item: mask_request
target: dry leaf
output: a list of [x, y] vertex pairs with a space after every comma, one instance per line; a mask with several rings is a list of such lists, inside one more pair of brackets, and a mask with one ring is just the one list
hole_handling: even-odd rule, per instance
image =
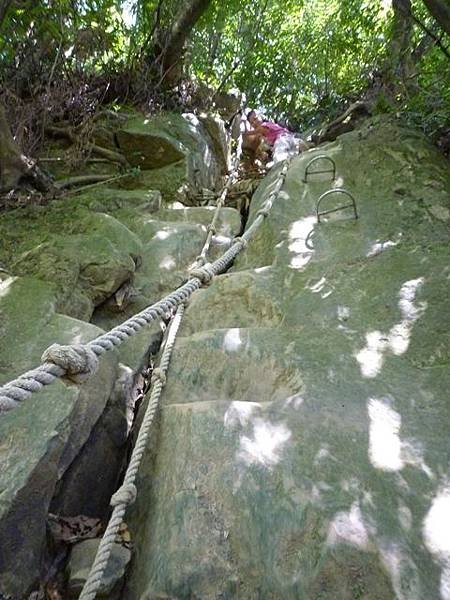
[[71, 517], [63, 517], [49, 513], [48, 524], [51, 533], [56, 541], [61, 541], [68, 544], [72, 544], [85, 539], [98, 537], [102, 531], [102, 527], [101, 520], [97, 518], [93, 518], [82, 515]]

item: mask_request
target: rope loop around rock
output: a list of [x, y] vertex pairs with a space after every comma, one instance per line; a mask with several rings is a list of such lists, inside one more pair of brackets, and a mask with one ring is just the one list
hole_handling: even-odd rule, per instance
[[64, 379], [70, 382], [78, 384], [82, 383], [88, 379], [97, 371], [99, 363], [98, 358], [94, 351], [87, 345], [81, 344], [65, 345], [53, 344], [43, 352], [41, 359], [41, 363], [52, 363], [62, 367], [65, 371]]
[[212, 280], [215, 275], [215, 273], [211, 263], [206, 263], [203, 267], [195, 268], [190, 271], [190, 278], [198, 278], [204, 285], [208, 285]]
[[117, 506], [121, 504], [127, 506], [134, 503], [136, 499], [137, 495], [137, 490], [136, 486], [132, 483], [124, 483], [112, 496], [109, 504], [113, 507]]
[[237, 242], [241, 243], [243, 248], [245, 249], [248, 245], [248, 241], [244, 238], [240, 236], [237, 236], [233, 238], [232, 243], [237, 243]]

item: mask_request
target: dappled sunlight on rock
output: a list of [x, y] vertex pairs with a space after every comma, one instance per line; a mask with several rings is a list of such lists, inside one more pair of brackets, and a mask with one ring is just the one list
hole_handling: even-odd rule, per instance
[[399, 435], [401, 424], [401, 415], [391, 408], [386, 400], [382, 400], [371, 398], [368, 403], [368, 410], [370, 422], [369, 439], [369, 456], [372, 464], [377, 468], [388, 471], [399, 471], [404, 465], [401, 455], [401, 443]]
[[415, 296], [418, 290], [423, 284], [424, 277], [406, 282], [401, 288], [399, 294], [400, 299], [398, 304], [403, 320], [392, 327], [387, 335], [383, 335], [380, 331], [373, 331], [366, 334], [366, 347], [354, 355], [360, 366], [361, 373], [364, 377], [371, 378], [375, 377], [380, 373], [383, 362], [383, 353], [389, 350], [395, 355], [399, 356], [405, 353], [409, 346], [412, 327], [416, 320], [422, 315], [426, 308], [427, 302], [421, 302], [418, 307], [414, 305]]
[[423, 524], [423, 534], [426, 547], [429, 551], [442, 567], [440, 586], [440, 591], [442, 600], [450, 600], [450, 485], [448, 480], [439, 490], [432, 502]]
[[428, 465], [424, 462], [424, 449], [423, 444], [416, 440], [412, 439], [408, 439], [406, 440], [402, 440], [401, 455], [405, 464], [409, 464], [421, 469], [430, 479], [434, 478], [434, 474]]
[[349, 512], [341, 511], [336, 514], [329, 526], [327, 540], [327, 544], [331, 545], [335, 545], [339, 543], [346, 543], [362, 549], [367, 550], [369, 546], [369, 537], [368, 532], [364, 523], [360, 507], [358, 502], [354, 502]]
[[231, 428], [238, 425], [243, 427], [248, 424], [251, 418], [261, 407], [260, 403], [249, 402], [233, 401], [227, 409], [224, 416], [224, 426], [227, 428]]
[[224, 337], [223, 346], [224, 350], [230, 352], [234, 352], [238, 350], [242, 344], [242, 341], [240, 336], [240, 332], [239, 328], [233, 328], [228, 330]]
[[[400, 546], [400, 545], [392, 541], [382, 540], [379, 544], [379, 549], [382, 562], [390, 576], [392, 585], [395, 592], [395, 597], [399, 600], [409, 600], [422, 598], [418, 578], [417, 567]], [[407, 579], [407, 586], [404, 584]]]
[[170, 231], [160, 230], [153, 236], [153, 239], [163, 240], [167, 239], [170, 235]]
[[379, 331], [373, 331], [366, 334], [366, 347], [356, 354], [356, 358], [360, 366], [361, 373], [364, 377], [371, 378], [376, 377], [381, 370], [383, 359], [382, 353], [386, 346], [386, 340]]
[[315, 456], [314, 461], [314, 465], [317, 466], [323, 461], [330, 459], [334, 459], [333, 458], [328, 445], [324, 444], [319, 450]]
[[74, 328], [72, 340], [71, 338], [70, 343], [71, 344], [80, 344], [84, 343], [85, 340], [83, 335], [78, 331], [77, 332]]
[[244, 435], [240, 436], [240, 446], [237, 455], [237, 460], [247, 466], [256, 465], [261, 465], [269, 468], [275, 465], [281, 460], [281, 456], [284, 448], [291, 435], [290, 430], [283, 424], [273, 424], [260, 418], [256, 418], [253, 424], [253, 433], [251, 437]]
[[299, 394], [295, 394], [286, 398], [284, 405], [286, 407], [291, 407], [295, 409], [297, 409], [301, 407], [304, 402], [304, 398]]
[[311, 260], [312, 256], [312, 254], [305, 253], [301, 253], [291, 258], [290, 264], [291, 268], [295, 269], [296, 270], [300, 270]]
[[349, 307], [340, 305], [337, 308], [337, 315], [339, 320], [342, 321], [346, 321], [350, 316], [350, 311]]
[[176, 262], [172, 256], [167, 256], [163, 258], [163, 259], [160, 263], [160, 265], [159, 265], [161, 269], [169, 270], [173, 269], [176, 265]]
[[13, 277], [11, 276], [6, 278], [6, 279], [2, 281], [0, 279], [0, 298], [5, 297], [9, 292], [12, 284], [17, 278], [18, 277]]
[[[380, 254], [385, 250], [391, 247], [395, 247], [400, 241], [393, 242], [395, 241], [389, 240], [381, 242], [378, 239], [372, 246], [366, 255], [368, 257], [372, 257], [376, 256]], [[401, 234], [398, 235], [401, 237]]]
[[289, 238], [290, 242], [289, 249], [293, 252], [297, 253], [302, 252], [309, 251], [308, 247], [305, 245], [305, 241], [310, 232], [313, 230], [316, 222], [316, 216], [309, 216], [292, 223], [289, 232]]
[[316, 222], [316, 216], [309, 216], [292, 223], [289, 230], [289, 251], [295, 255], [291, 257], [290, 263], [290, 267], [297, 270], [301, 269], [311, 260], [314, 250], [307, 246], [307, 238], [313, 230]]
[[213, 237], [213, 241], [215, 244], [222, 245], [230, 245], [231, 243], [231, 238], [225, 235], [214, 235]]
[[368, 412], [370, 421], [369, 438], [369, 457], [373, 466], [385, 471], [399, 471], [407, 464], [420, 468], [429, 478], [433, 478], [433, 473], [423, 459], [424, 452], [423, 445], [415, 439], [400, 440], [400, 431], [402, 422], [401, 415], [392, 408], [392, 402], [387, 398], [378, 399], [370, 398], [368, 402]]
[[442, 570], [440, 584], [440, 592], [442, 600], [450, 600], [450, 566], [445, 566]]
[[400, 298], [399, 305], [400, 311], [401, 309], [403, 319], [411, 321], [414, 321], [420, 317], [426, 307], [426, 303], [424, 302], [417, 307], [414, 305], [415, 295], [422, 285], [424, 281], [423, 277], [406, 282], [402, 287], [399, 294]]

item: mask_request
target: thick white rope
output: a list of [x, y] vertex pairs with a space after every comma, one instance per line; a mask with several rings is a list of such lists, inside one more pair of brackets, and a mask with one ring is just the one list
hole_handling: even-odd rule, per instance
[[[179, 307], [169, 326], [167, 337], [159, 367], [153, 371], [152, 380], [152, 388], [149, 401], [127, 471], [122, 485], [113, 495], [110, 503], [113, 508], [112, 514], [100, 543], [94, 562], [80, 596], [78, 600], [94, 600], [101, 586], [104, 573], [117, 535], [125, 514], [127, 507], [135, 501], [137, 494], [135, 482], [139, 467], [146, 448], [151, 429], [159, 404], [161, 394], [166, 382], [166, 375], [177, 334], [184, 312], [183, 302]], [[259, 210], [255, 220], [241, 238], [237, 239], [230, 249], [212, 265], [208, 263], [191, 274], [194, 280], [200, 280], [204, 283], [208, 282], [216, 273], [216, 267], [220, 273], [227, 264], [247, 245], [248, 241], [254, 234], [268, 213], [283, 184], [289, 165], [287, 160], [277, 180], [275, 188], [264, 204], [263, 210]]]
[[225, 204], [228, 193], [231, 186], [236, 180], [238, 176], [238, 172], [242, 151], [242, 134], [238, 140], [236, 151], [231, 171], [221, 192], [216, 202], [216, 206], [212, 220], [207, 229], [207, 235], [204, 244], [200, 253], [196, 258], [194, 265], [194, 268], [200, 267], [206, 263], [206, 259], [213, 237], [217, 232], [217, 222], [222, 208]]
[[194, 291], [211, 281], [214, 276], [224, 271], [247, 244], [268, 214], [285, 178], [289, 163], [288, 158], [279, 175], [276, 185], [257, 215], [252, 224], [240, 238], [236, 238], [230, 248], [218, 259], [194, 270], [188, 281], [156, 303], [145, 309], [110, 331], [83, 345], [65, 346], [54, 344], [43, 353], [42, 360], [43, 364], [0, 387], [0, 412], [11, 410], [33, 394], [60, 378], [64, 378], [77, 382], [84, 381], [94, 373], [98, 365], [96, 358], [120, 345], [151, 322], [169, 316], [171, 311], [187, 301]]
[[[147, 445], [151, 427], [158, 408], [162, 390], [166, 383], [166, 375], [177, 334], [184, 312], [184, 304], [181, 304], [172, 320], [168, 330], [167, 339], [162, 355], [159, 367], [152, 372], [152, 388], [149, 401], [127, 471], [122, 485], [112, 496], [110, 503], [113, 508], [112, 514], [100, 543], [94, 562], [80, 596], [78, 600], [94, 600], [101, 586], [103, 577], [114, 543], [128, 506], [135, 501], [137, 494], [135, 483], [138, 470]], [[274, 190], [258, 212], [255, 220], [241, 238], [236, 238], [235, 242], [228, 252], [234, 248], [238, 248], [235, 256], [245, 247], [269, 212], [283, 184], [290, 161], [286, 161], [277, 181]], [[214, 276], [213, 265], [206, 264], [198, 274], [191, 273], [194, 279], [200, 278], [204, 281]], [[219, 260], [229, 261], [225, 257], [226, 253]]]
[[87, 580], [80, 595], [78, 600], [93, 600], [101, 586], [104, 572], [127, 507], [135, 501], [137, 493], [135, 483], [137, 473], [146, 448], [151, 429], [159, 404], [160, 397], [166, 380], [166, 374], [176, 337], [184, 312], [183, 303], [178, 309], [169, 327], [166, 341], [160, 363], [159, 368], [154, 370], [152, 376], [152, 389], [149, 401], [132, 455], [122, 484], [112, 497], [110, 503], [113, 508], [112, 514], [100, 543], [96, 556]]

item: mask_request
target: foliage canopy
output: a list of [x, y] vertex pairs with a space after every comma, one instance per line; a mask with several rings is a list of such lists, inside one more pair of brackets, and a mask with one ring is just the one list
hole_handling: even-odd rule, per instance
[[[184, 78], [205, 84], [216, 90], [236, 88], [244, 92], [250, 105], [261, 107], [272, 117], [284, 120], [293, 127], [304, 128], [331, 117], [370, 88], [374, 89], [390, 69], [391, 81], [384, 88], [378, 103], [380, 109], [399, 112], [431, 134], [450, 120], [449, 57], [442, 48], [450, 47], [450, 38], [431, 15], [422, 0], [393, 0], [394, 6], [406, 7], [409, 22], [399, 53], [393, 52], [393, 44], [399, 40], [399, 25], [390, 0], [232, 0], [225, 2], [204, 0], [205, 9], [185, 43]], [[176, 18], [193, 1], [177, 0], [0, 0], [0, 82], [4, 90], [21, 100], [37, 97], [46, 90], [48, 98], [62, 82], [77, 82], [79, 98], [86, 92], [86, 80], [97, 82], [97, 99], [125, 101], [150, 96], [161, 87], [166, 75], [157, 69], [158, 57]], [[398, 64], [407, 58], [413, 66], [405, 76]], [[72, 87], [72, 103], [77, 100]]]

